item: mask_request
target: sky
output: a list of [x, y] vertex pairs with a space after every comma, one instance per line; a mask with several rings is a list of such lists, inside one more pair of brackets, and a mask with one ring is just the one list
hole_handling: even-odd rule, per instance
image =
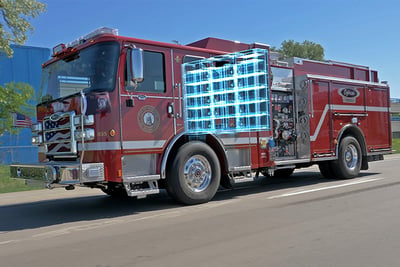
[[47, 5], [47, 11], [30, 21], [35, 30], [31, 33], [25, 45], [51, 48], [60, 43], [68, 43], [100, 27], [118, 28], [120, 35], [165, 42], [177, 41], [181, 44], [187, 44], [208, 37], [215, 37], [249, 43], [257, 42], [279, 47], [284, 40], [292, 40], [300, 42], [307, 40], [321, 44], [325, 50], [325, 59], [362, 65], [378, 71], [380, 81], [388, 81], [391, 88], [391, 97], [400, 99], [400, 56], [398, 50], [400, 46], [400, 1], [396, 0], [324, 0], [241, 0], [112, 0], [39, 0]]

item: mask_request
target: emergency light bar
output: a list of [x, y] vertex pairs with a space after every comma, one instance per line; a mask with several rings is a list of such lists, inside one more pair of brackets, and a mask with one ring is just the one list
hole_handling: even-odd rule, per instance
[[59, 54], [60, 54], [65, 51], [66, 47], [65, 44], [62, 43], [58, 45], [53, 48], [53, 56], [55, 56]]
[[83, 43], [89, 39], [90, 39], [102, 34], [107, 34], [118, 35], [118, 29], [116, 29], [105, 27], [101, 27], [75, 40], [67, 44], [67, 47], [73, 47], [79, 44]]
[[72, 48], [75, 46], [83, 43], [90, 39], [102, 34], [106, 34], [119, 35], [118, 30], [118, 29], [111, 28], [105, 27], [101, 27], [83, 36], [82, 36], [71, 42], [66, 45], [62, 43], [54, 47], [52, 56], [55, 57], [67, 51], [68, 48]]

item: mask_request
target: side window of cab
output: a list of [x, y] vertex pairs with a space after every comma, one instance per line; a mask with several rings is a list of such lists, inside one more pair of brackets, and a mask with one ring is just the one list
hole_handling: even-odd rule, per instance
[[165, 70], [165, 58], [163, 53], [144, 50], [143, 53], [143, 74], [144, 78], [142, 82], [138, 84], [137, 89], [136, 87], [135, 92], [161, 93], [166, 93]]

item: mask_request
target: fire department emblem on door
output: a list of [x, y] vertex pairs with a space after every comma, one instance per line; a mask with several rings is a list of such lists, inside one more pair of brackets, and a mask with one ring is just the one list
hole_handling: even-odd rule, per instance
[[158, 112], [154, 107], [147, 105], [141, 108], [138, 114], [138, 122], [139, 126], [144, 132], [151, 133], [155, 132], [158, 128], [160, 123], [160, 116]]

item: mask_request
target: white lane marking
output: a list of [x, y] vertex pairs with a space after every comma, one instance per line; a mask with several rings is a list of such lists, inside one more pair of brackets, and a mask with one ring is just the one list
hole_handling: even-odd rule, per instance
[[268, 197], [268, 199], [273, 199], [286, 197], [304, 194], [320, 191], [332, 189], [349, 186], [365, 183], [384, 179], [382, 178], [372, 178], [370, 179], [364, 179], [350, 182], [342, 184], [330, 186], [316, 188], [305, 190], [293, 192], [286, 193], [279, 195]]
[[8, 240], [0, 242], [0, 245], [3, 245], [12, 243], [16, 243], [20, 241], [21, 240]]

